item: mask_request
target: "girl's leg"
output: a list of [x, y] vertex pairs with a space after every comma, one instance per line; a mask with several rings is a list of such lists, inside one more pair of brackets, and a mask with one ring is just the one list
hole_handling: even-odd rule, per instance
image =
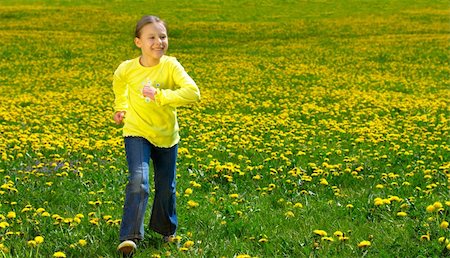
[[152, 212], [150, 220], [150, 227], [155, 231], [165, 236], [175, 235], [178, 224], [178, 220], [176, 212], [176, 192], [175, 188], [176, 184], [176, 165], [178, 146], [178, 144], [170, 148], [160, 148], [153, 146], [151, 150], [151, 157], [153, 162], [154, 168], [155, 195], [153, 203]]
[[128, 182], [126, 189], [125, 203], [123, 209], [123, 215], [120, 230], [120, 240], [122, 241], [126, 240], [143, 239], [144, 235], [144, 226], [143, 222], [148, 200], [149, 192], [149, 173], [150, 145], [148, 141], [140, 137], [125, 137], [125, 148], [129, 171]]

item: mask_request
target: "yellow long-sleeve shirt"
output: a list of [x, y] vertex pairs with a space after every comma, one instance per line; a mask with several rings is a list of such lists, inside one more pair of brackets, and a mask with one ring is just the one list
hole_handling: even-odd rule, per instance
[[[193, 79], [188, 75], [180, 63], [173, 57], [163, 56], [158, 65], [151, 67], [145, 67], [141, 65], [138, 58], [126, 61], [120, 64], [114, 73], [113, 82], [113, 89], [115, 96], [114, 111], [126, 111], [123, 129], [123, 136], [138, 136], [143, 137], [153, 144], [159, 147], [171, 147], [179, 142], [179, 128], [177, 118], [176, 108], [185, 105], [198, 101], [200, 98], [200, 91]], [[150, 101], [144, 97], [142, 91], [145, 85], [151, 85], [157, 89], [157, 93], [154, 100]]]

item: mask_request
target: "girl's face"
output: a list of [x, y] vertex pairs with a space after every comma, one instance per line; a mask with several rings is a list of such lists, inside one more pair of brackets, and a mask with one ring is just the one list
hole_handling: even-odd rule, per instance
[[143, 58], [148, 65], [154, 65], [158, 64], [160, 59], [166, 52], [168, 48], [168, 38], [166, 29], [163, 24], [159, 23], [151, 23], [146, 25], [141, 29], [139, 37], [136, 37], [134, 41], [137, 47], [141, 49]]

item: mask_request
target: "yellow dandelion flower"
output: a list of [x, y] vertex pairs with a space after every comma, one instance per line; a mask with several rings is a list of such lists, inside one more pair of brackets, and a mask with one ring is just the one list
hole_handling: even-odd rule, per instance
[[349, 240], [349, 237], [343, 236], [337, 238], [339, 239], [337, 240], [341, 241], [345, 241]]
[[192, 188], [187, 188], [184, 192], [185, 196], [186, 194], [187, 196], [192, 194], [193, 192]]
[[251, 256], [247, 254], [240, 254], [235, 257], [237, 258], [251, 258]]
[[430, 235], [428, 232], [426, 235], [422, 235], [420, 238], [421, 241], [429, 241], [430, 239]]
[[179, 251], [184, 252], [188, 251], [189, 249], [185, 247], [181, 247], [180, 249], [179, 247]]
[[351, 204], [349, 204], [345, 206], [350, 209], [354, 208], [355, 207]]
[[443, 208], [443, 206], [441, 202], [436, 202], [432, 205], [437, 209], [439, 209]]
[[191, 248], [194, 244], [194, 241], [189, 240], [187, 241], [183, 244], [183, 247], [187, 248]]
[[44, 238], [41, 236], [36, 236], [34, 240], [37, 244], [40, 244], [44, 242]]
[[427, 205], [426, 211], [430, 213], [434, 212], [436, 210], [435, 206], [431, 205], [429, 205], [428, 207]]
[[199, 206], [199, 203], [192, 200], [189, 200], [188, 203], [187, 203], [190, 208], [194, 208]]
[[59, 252], [55, 252], [53, 255], [53, 257], [60, 258], [66, 258], [66, 256], [64, 252], [57, 251]]
[[447, 229], [449, 226], [449, 222], [445, 221], [442, 221], [440, 225], [441, 228], [443, 229]]
[[85, 247], [83, 246], [87, 245], [87, 241], [83, 239], [80, 239], [78, 242], [78, 243], [81, 247]]
[[10, 219], [12, 219], [16, 218], [16, 213], [14, 211], [10, 211], [10, 213], [9, 211], [6, 217]]
[[293, 207], [296, 208], [303, 208], [303, 205], [300, 203], [295, 203]]
[[258, 174], [252, 177], [254, 178], [252, 179], [256, 180], [260, 180], [262, 177]]
[[397, 216], [402, 217], [406, 217], [407, 215], [407, 213], [405, 212], [399, 212], [398, 211]]
[[239, 194], [235, 193], [234, 194], [230, 194], [229, 197], [232, 198], [238, 198], [239, 196]]
[[323, 237], [327, 236], [327, 232], [323, 230], [314, 230], [313, 233], [322, 237]]
[[325, 186], [329, 184], [328, 182], [325, 178], [321, 178], [320, 180], [320, 184], [322, 185], [326, 185]]
[[0, 251], [6, 254], [9, 253], [9, 249], [2, 243], [0, 243]]
[[3, 229], [10, 226], [8, 222], [4, 221], [2, 222], [0, 222], [0, 229]]
[[90, 223], [94, 225], [99, 225], [99, 220], [101, 219], [97, 218], [93, 218], [89, 220]]
[[260, 243], [267, 243], [269, 240], [266, 238], [262, 238], [257, 241]]
[[359, 249], [360, 248], [365, 248], [371, 246], [371, 242], [366, 240], [362, 241], [358, 244]]
[[36, 241], [32, 240], [29, 240], [27, 243], [28, 246], [32, 247], [36, 247], [37, 245]]
[[375, 187], [378, 189], [383, 189], [384, 187], [385, 186], [381, 184], [377, 184]]
[[439, 243], [442, 244], [449, 244], [450, 242], [446, 237], [440, 237], [438, 240]]
[[336, 237], [341, 237], [345, 234], [341, 231], [336, 231], [332, 234]]
[[450, 250], [450, 242], [446, 247], [447, 250]]
[[287, 211], [284, 215], [288, 218], [296, 217], [295, 216], [295, 214], [291, 211]]

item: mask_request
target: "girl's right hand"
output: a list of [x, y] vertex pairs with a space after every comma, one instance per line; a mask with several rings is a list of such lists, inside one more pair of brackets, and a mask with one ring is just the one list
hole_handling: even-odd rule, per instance
[[114, 116], [114, 120], [116, 124], [120, 124], [122, 123], [125, 116], [125, 113], [127, 112], [123, 111], [119, 111], [117, 112], [116, 112]]

